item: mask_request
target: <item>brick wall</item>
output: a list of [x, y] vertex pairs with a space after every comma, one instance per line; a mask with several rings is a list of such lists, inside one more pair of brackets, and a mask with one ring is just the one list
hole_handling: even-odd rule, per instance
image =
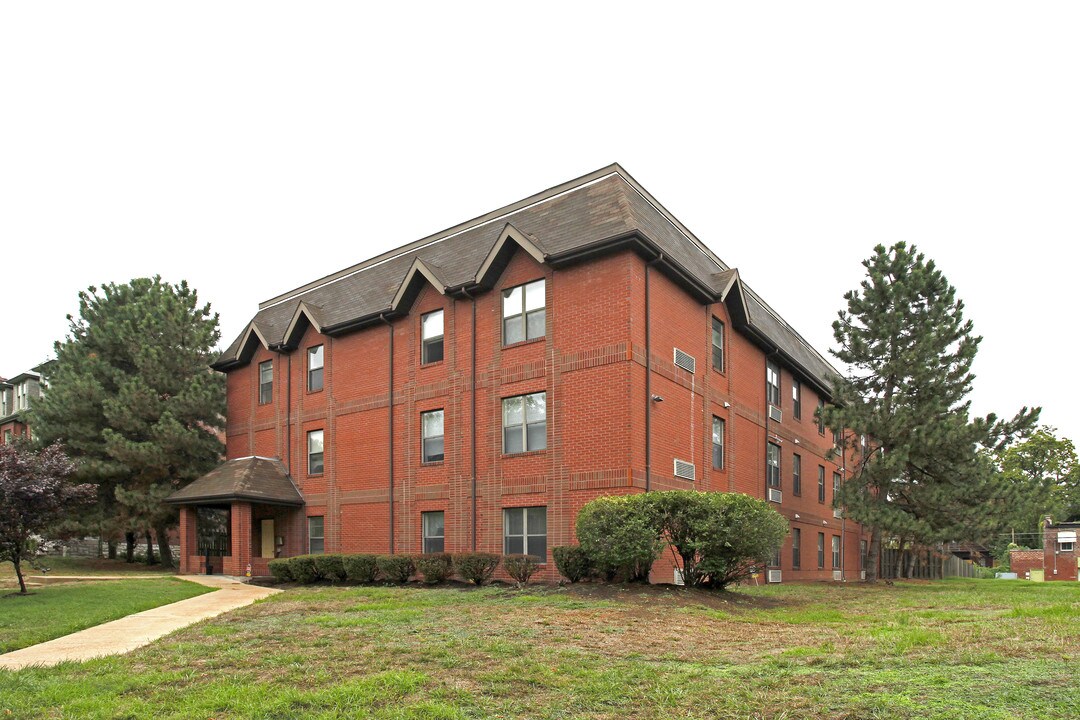
[[[502, 552], [504, 508], [546, 506], [548, 548], [574, 542], [574, 521], [581, 506], [598, 495], [643, 492], [647, 481], [653, 489], [686, 488], [742, 492], [765, 498], [765, 353], [735, 330], [723, 304], [704, 306], [660, 272], [649, 269], [652, 393], [664, 398], [657, 404], [646, 395], [645, 261], [628, 250], [555, 271], [517, 251], [493, 289], [470, 299], [448, 297], [425, 285], [406, 317], [334, 338], [322, 336], [309, 326], [295, 350], [279, 354], [260, 347], [249, 364], [228, 372], [227, 457], [256, 454], [283, 458], [306, 500], [305, 516], [324, 516], [326, 551], [385, 552], [390, 548], [391, 500], [394, 552], [421, 551], [421, 512], [444, 511], [447, 551], [468, 550], [473, 545], [473, 452], [476, 459], [476, 545], [479, 550]], [[801, 421], [791, 417], [791, 373], [782, 371], [783, 422], [769, 424], [768, 433], [782, 439], [783, 502], [775, 507], [802, 529], [801, 571], [792, 571], [790, 537], [781, 556], [785, 579], [831, 579], [830, 536], [843, 535], [846, 578], [857, 579], [859, 531], [832, 515], [832, 475], [838, 465], [824, 459], [832, 438], [819, 436], [813, 416], [818, 398], [803, 384]], [[546, 282], [546, 337], [503, 348], [500, 291], [541, 278]], [[502, 399], [534, 392], [547, 393], [547, 449], [508, 456], [502, 453]], [[426, 366], [420, 363], [420, 316], [437, 309], [444, 310], [444, 360]], [[422, 463], [420, 413], [437, 409], [444, 411], [444, 461]], [[325, 432], [324, 471], [313, 476], [307, 472], [306, 434], [313, 429]], [[324, 389], [306, 391], [307, 348], [324, 345]], [[725, 323], [726, 366], [723, 372], [711, 369], [711, 323], [714, 316]], [[307, 526], [300, 514], [292, 525], [282, 522], [286, 556], [305, 551]], [[713, 416], [726, 420], [726, 463], [722, 469], [711, 468]], [[258, 365], [273, 361], [274, 402], [258, 405]], [[259, 519], [234, 510], [233, 531], [255, 540]], [[791, 456], [802, 455], [802, 495], [791, 493]], [[675, 478], [672, 463], [677, 458], [694, 464], [697, 482]], [[826, 532], [826, 568], [818, 571], [814, 543], [818, 531]], [[695, 356], [696, 373], [674, 366], [675, 347]], [[826, 501], [817, 502], [817, 465], [826, 467]], [[652, 421], [651, 461], [646, 468], [645, 413]], [[390, 414], [393, 422], [393, 495], [390, 491]], [[226, 562], [242, 572], [250, 554]], [[393, 391], [390, 403], [390, 339], [393, 335]], [[658, 579], [670, 581], [670, 568], [658, 569]], [[551, 562], [542, 576], [556, 578]], [[472, 371], [474, 342], [476, 371], [474, 395]]]

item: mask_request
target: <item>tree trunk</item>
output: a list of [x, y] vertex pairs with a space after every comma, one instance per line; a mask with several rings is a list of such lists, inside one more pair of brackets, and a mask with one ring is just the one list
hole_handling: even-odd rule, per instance
[[135, 542], [136, 536], [134, 532], [129, 531], [125, 533], [126, 549], [126, 563], [134, 563], [135, 549]]
[[150, 530], [145, 533], [147, 549], [146, 564], [149, 565], [153, 565], [155, 561], [154, 557], [153, 540]]
[[871, 541], [870, 539], [868, 554], [865, 565], [866, 569], [866, 583], [877, 583], [879, 572], [880, 550], [880, 531], [876, 528], [871, 528]]
[[156, 528], [155, 532], [157, 536], [160, 560], [163, 568], [174, 568], [174, 564], [169, 541], [167, 527], [163, 524]]
[[900, 579], [903, 575], [903, 562], [906, 542], [902, 537], [898, 544], [897, 554], [894, 571], [894, 579]]
[[27, 594], [27, 590], [23, 574], [21, 568], [21, 558], [16, 558], [12, 561], [18, 580], [21, 594]]
[[114, 540], [109, 540], [107, 543], [107, 555], [108, 559], [113, 560], [117, 560], [118, 548], [118, 543]]
[[917, 557], [913, 548], [909, 555], [907, 562], [906, 574], [905, 577], [909, 579], [913, 578], [915, 575], [915, 568]]

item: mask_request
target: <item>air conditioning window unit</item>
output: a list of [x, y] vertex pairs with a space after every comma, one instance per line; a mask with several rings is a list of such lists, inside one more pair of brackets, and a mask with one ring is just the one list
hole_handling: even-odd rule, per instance
[[782, 411], [779, 407], [769, 404], [768, 415], [770, 420], [776, 422], [782, 422]]
[[775, 570], [767, 570], [767, 583], [780, 583], [782, 580], [782, 571], [777, 569]]
[[674, 363], [675, 365], [684, 369], [691, 373], [695, 373], [696, 365], [696, 359], [691, 355], [675, 347], [674, 352]]
[[675, 459], [674, 462], [674, 476], [692, 481], [695, 481], [696, 470], [693, 464], [683, 460]]
[[678, 586], [685, 586], [685, 580], [683, 570], [679, 568], [675, 568], [674, 571], [673, 583]]
[[838, 582], [843, 580], [842, 570], [833, 570], [832, 575], [833, 580]]
[[836, 518], [842, 518], [843, 515], [842, 510], [843, 509], [837, 508], [833, 510], [833, 517]]
[[774, 488], [768, 488], [768, 500], [772, 502], [778, 503], [782, 503], [782, 490]]

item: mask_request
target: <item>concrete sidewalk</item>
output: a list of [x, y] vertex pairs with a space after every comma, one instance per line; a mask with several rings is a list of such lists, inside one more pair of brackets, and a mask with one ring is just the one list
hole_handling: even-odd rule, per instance
[[50, 666], [66, 661], [81, 661], [102, 656], [127, 653], [174, 631], [194, 623], [247, 605], [281, 590], [254, 586], [223, 576], [189, 575], [180, 578], [218, 589], [212, 592], [135, 614], [30, 647], [0, 655], [0, 668], [16, 670], [31, 666]]

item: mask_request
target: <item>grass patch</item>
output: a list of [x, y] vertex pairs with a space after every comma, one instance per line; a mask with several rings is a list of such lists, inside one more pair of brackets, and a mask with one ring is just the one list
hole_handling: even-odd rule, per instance
[[[177, 572], [175, 568], [163, 569], [160, 564], [150, 565], [143, 563], [127, 563], [122, 560], [112, 560], [100, 558], [48, 556], [42, 559], [42, 564], [50, 569], [47, 575], [117, 575], [150, 573], [159, 574], [173, 574]], [[5, 561], [0, 563], [0, 580], [6, 585], [18, 583], [12, 563]], [[22, 567], [24, 577], [32, 575], [41, 575], [41, 572], [24, 563]]]
[[26, 647], [138, 612], [199, 595], [213, 589], [175, 578], [158, 578], [91, 582], [72, 582], [41, 586], [26, 596], [0, 591], [0, 654]]
[[501, 587], [307, 587], [292, 589], [251, 606], [186, 629], [126, 656], [39, 670], [0, 673], [0, 717], [313, 718], [757, 718], [974, 718], [978, 720], [1072, 717], [1080, 710], [1075, 678], [1080, 628], [1059, 618], [1080, 600], [1080, 587], [985, 580], [873, 587], [825, 584], [747, 588], [724, 594], [633, 586], [532, 587], [523, 592]]

